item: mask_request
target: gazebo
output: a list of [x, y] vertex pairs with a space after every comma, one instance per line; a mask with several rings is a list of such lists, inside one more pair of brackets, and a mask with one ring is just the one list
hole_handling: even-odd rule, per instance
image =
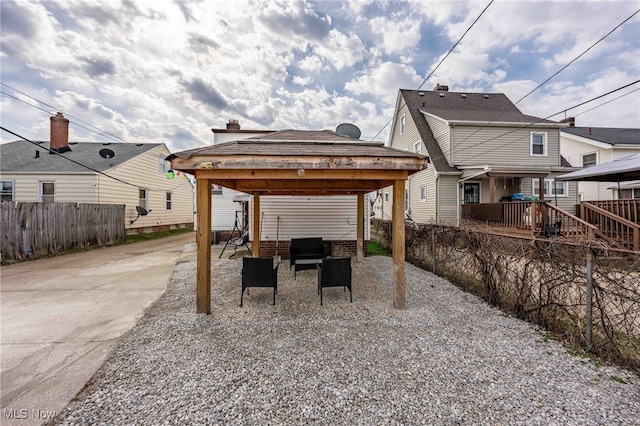
[[178, 152], [170, 155], [172, 169], [193, 174], [197, 181], [197, 301], [196, 312], [210, 314], [211, 260], [211, 186], [214, 184], [250, 194], [255, 198], [252, 221], [253, 235], [253, 256], [260, 256], [260, 197], [271, 195], [290, 195], [297, 196], [320, 195], [356, 195], [358, 220], [357, 229], [357, 261], [362, 261], [364, 256], [364, 214], [365, 194], [389, 186], [393, 186], [392, 215], [392, 246], [394, 269], [394, 290], [393, 307], [400, 309], [405, 308], [405, 261], [404, 198], [405, 182], [410, 175], [427, 167], [428, 157], [419, 154], [387, 147], [381, 142], [366, 142], [330, 131], [285, 130], [261, 136]]

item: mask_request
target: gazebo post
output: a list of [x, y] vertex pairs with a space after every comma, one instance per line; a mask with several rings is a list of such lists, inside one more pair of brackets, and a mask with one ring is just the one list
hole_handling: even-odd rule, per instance
[[253, 257], [260, 257], [260, 197], [259, 193], [254, 195], [253, 204], [253, 242], [252, 246], [253, 250]]
[[197, 301], [196, 312], [201, 313], [210, 314], [211, 261], [211, 204], [212, 200], [211, 191], [211, 181], [207, 179], [202, 179], [198, 178], [196, 173], [197, 185], [197, 220], [198, 228], [196, 236], [197, 238], [197, 276], [196, 280], [197, 290]]
[[392, 215], [392, 251], [394, 266], [394, 291], [393, 306], [397, 309], [405, 309], [405, 246], [404, 205], [405, 180], [394, 180], [393, 186]]
[[364, 194], [360, 192], [357, 196], [357, 254], [356, 258], [357, 262], [363, 262], [364, 254], [364, 225], [365, 221], [364, 214]]

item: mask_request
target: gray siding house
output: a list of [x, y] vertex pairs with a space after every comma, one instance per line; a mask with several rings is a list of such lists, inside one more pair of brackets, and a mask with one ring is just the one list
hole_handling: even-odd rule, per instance
[[[448, 87], [439, 85], [432, 91], [399, 89], [390, 136], [389, 147], [428, 155], [432, 166], [411, 176], [406, 184], [404, 208], [414, 221], [421, 223], [459, 223], [463, 205], [507, 202], [513, 198], [543, 199], [572, 214], [579, 199], [575, 182], [554, 181], [555, 176], [574, 170], [560, 155], [560, 129], [568, 125], [523, 114], [503, 93], [448, 92]], [[385, 189], [382, 195], [383, 217], [388, 219], [391, 211], [389, 189]]]

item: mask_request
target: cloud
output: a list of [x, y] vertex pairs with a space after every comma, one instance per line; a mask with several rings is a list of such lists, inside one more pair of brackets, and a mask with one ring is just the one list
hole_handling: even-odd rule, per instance
[[352, 66], [363, 59], [365, 49], [361, 40], [354, 34], [347, 35], [337, 30], [332, 29], [324, 43], [316, 45], [315, 50], [318, 55], [324, 58], [338, 70]]
[[210, 48], [217, 49], [221, 45], [214, 40], [204, 35], [193, 33], [189, 33], [188, 38], [189, 45], [193, 51], [203, 54], [210, 54]]
[[91, 59], [87, 58], [83, 58], [82, 61], [85, 62], [85, 69], [88, 74], [93, 77], [100, 77], [105, 76], [112, 75], [116, 73], [116, 67], [114, 63], [109, 59], [103, 58]]
[[292, 79], [293, 83], [299, 85], [305, 86], [310, 84], [313, 82], [313, 78], [312, 78], [308, 76], [303, 78], [303, 77], [298, 76], [294, 76]]
[[408, 65], [386, 62], [373, 69], [349, 81], [345, 85], [345, 89], [350, 92], [358, 95], [369, 94], [373, 96], [377, 99], [384, 102], [386, 106], [395, 104], [398, 88], [416, 88], [421, 82], [421, 78], [417, 74], [413, 68]]
[[192, 98], [212, 107], [221, 109], [227, 107], [228, 103], [220, 92], [214, 87], [208, 84], [198, 77], [188, 82], [182, 82], [182, 86], [185, 88]]
[[416, 50], [421, 39], [420, 27], [422, 22], [420, 18], [415, 16], [411, 16], [400, 20], [388, 19], [385, 17], [377, 17], [369, 21], [372, 32], [382, 36], [382, 42], [379, 46], [385, 54], [404, 53], [408, 50]]
[[321, 16], [316, 12], [310, 3], [302, 2], [289, 2], [285, 4], [269, 1], [258, 6], [262, 8], [255, 18], [274, 33], [284, 33], [289, 37], [294, 35], [309, 40], [316, 41], [324, 39], [329, 33], [331, 21], [330, 17], [326, 16]]

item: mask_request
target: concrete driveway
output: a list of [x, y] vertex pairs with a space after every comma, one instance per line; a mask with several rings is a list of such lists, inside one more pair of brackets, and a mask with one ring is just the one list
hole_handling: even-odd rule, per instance
[[157, 240], [94, 250], [0, 267], [0, 357], [1, 413], [0, 424], [41, 424], [65, 407], [102, 364], [111, 351], [118, 338], [135, 324], [148, 306], [164, 293], [171, 278], [175, 264], [182, 259], [191, 260], [195, 255], [195, 251], [183, 253], [184, 245], [195, 242], [195, 233], [188, 233]]

